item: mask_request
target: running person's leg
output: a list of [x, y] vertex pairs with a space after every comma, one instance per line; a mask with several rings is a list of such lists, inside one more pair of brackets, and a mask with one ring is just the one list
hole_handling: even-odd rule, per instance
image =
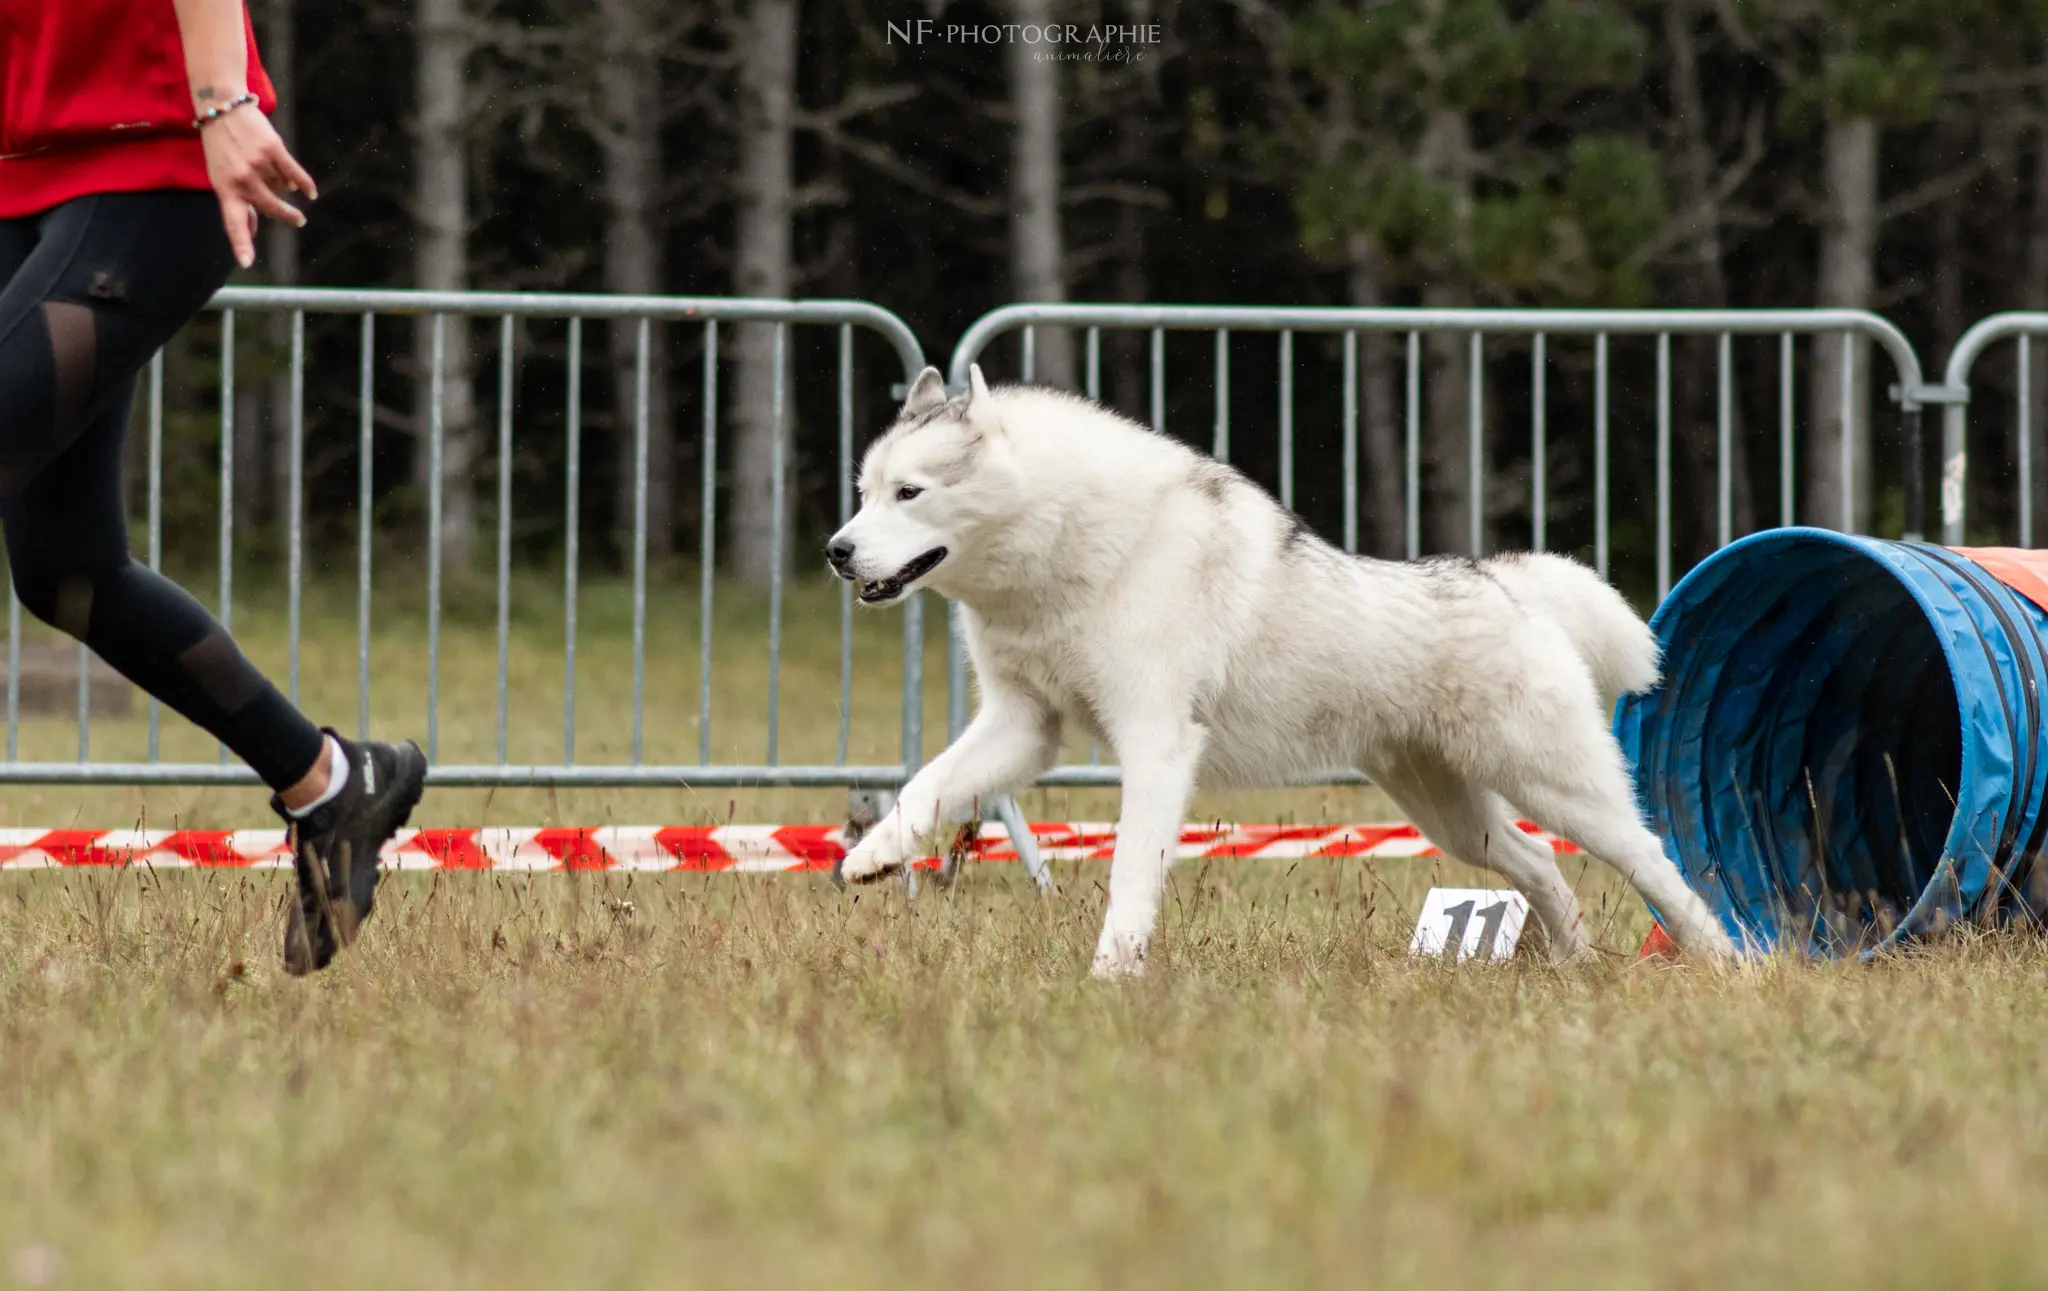
[[31, 220], [0, 221], [0, 508], [17, 593], [29, 612], [80, 639], [136, 684], [223, 741], [282, 796], [273, 802], [294, 827], [301, 891], [286, 938], [286, 965], [297, 973], [324, 966], [351, 938], [373, 903], [377, 852], [417, 801], [425, 766], [415, 746], [359, 745], [316, 729], [249, 661], [197, 600], [129, 556], [121, 484], [122, 451], [137, 372], [223, 282], [231, 264], [214, 199], [207, 193], [159, 192], [88, 197]]
[[0, 512], [16, 593], [29, 613], [80, 640], [135, 684], [225, 743], [276, 791], [295, 785], [317, 769], [325, 757], [325, 737], [251, 664], [208, 610], [176, 584], [130, 557], [121, 481], [122, 451], [131, 400], [124, 395], [92, 419], [67, 448], [9, 494], [0, 494]]

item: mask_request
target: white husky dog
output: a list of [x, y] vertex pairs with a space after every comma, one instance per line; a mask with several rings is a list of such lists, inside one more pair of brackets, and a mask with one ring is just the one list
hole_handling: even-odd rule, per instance
[[925, 586], [962, 604], [980, 702], [963, 735], [910, 780], [891, 811], [844, 858], [845, 878], [870, 882], [927, 853], [990, 797], [1025, 787], [1054, 762], [1067, 719], [1113, 748], [1123, 771], [1123, 799], [1095, 975], [1112, 978], [1141, 972], [1190, 795], [1196, 785], [1271, 785], [1335, 766], [1362, 770], [1446, 853], [1502, 874], [1529, 898], [1555, 958], [1570, 959], [1589, 949], [1579, 905], [1546, 844], [1516, 827], [1518, 812], [1612, 864], [1658, 910], [1681, 949], [1720, 958], [1735, 947], [1644, 825], [1608, 717], [1619, 693], [1647, 691], [1659, 678], [1655, 639], [1618, 594], [1581, 564], [1549, 554], [1397, 563], [1345, 555], [1322, 542], [1268, 494], [1233, 469], [1077, 396], [1031, 386], [990, 389], [976, 367], [968, 395], [948, 400], [939, 371], [927, 367], [860, 469], [860, 511], [827, 545], [829, 563], [872, 606]]

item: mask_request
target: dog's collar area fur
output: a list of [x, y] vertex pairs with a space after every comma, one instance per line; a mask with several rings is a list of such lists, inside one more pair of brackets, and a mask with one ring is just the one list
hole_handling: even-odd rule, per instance
[[856, 593], [863, 603], [874, 605], [886, 603], [899, 597], [907, 586], [930, 572], [946, 559], [949, 550], [940, 546], [917, 557], [886, 579], [864, 581]]

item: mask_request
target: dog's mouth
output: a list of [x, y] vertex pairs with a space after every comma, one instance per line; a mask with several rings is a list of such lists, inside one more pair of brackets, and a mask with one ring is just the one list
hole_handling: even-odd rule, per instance
[[857, 595], [863, 603], [872, 605], [886, 603], [902, 595], [907, 587], [936, 568], [948, 556], [948, 548], [940, 547], [927, 552], [914, 559], [886, 579], [865, 581], [860, 584]]

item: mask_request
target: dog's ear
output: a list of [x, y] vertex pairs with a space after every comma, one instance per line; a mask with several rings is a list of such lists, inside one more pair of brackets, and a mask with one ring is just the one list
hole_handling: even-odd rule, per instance
[[910, 388], [905, 402], [899, 414], [899, 420], [921, 415], [939, 407], [947, 401], [944, 378], [936, 367], [927, 366], [920, 373]]
[[990, 434], [1000, 431], [1001, 425], [991, 394], [980, 367], [976, 364], [970, 366], [970, 378], [968, 400], [965, 412], [965, 422], [975, 431], [982, 434]]

